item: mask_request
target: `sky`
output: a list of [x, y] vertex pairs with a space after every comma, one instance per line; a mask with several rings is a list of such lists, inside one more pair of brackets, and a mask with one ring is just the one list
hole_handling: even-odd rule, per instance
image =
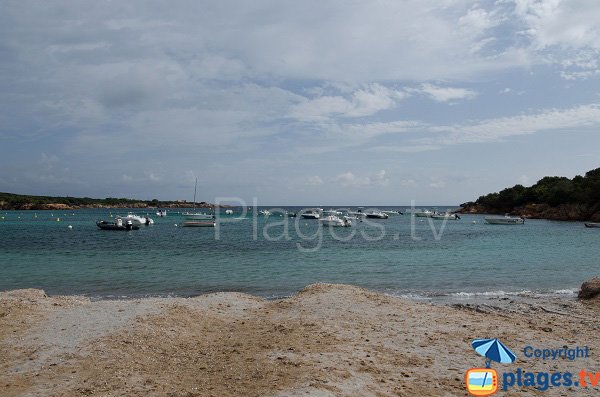
[[485, 1], [448, 0], [314, 1], [257, 0], [181, 1], [0, 1], [0, 191], [15, 193], [170, 200], [193, 199], [194, 183], [198, 177], [198, 201], [213, 201], [222, 197], [238, 197], [249, 203], [256, 197], [260, 205], [369, 205], [458, 204], [518, 183], [529, 186], [545, 175], [575, 176], [600, 166], [600, 2], [596, 0], [507, 0]]

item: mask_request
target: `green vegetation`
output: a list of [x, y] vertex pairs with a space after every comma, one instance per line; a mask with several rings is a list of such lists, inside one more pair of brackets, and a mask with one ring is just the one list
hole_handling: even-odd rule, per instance
[[114, 198], [110, 197], [103, 199], [95, 199], [87, 197], [80, 198], [72, 197], [33, 196], [29, 195], [21, 195], [9, 193], [4, 193], [0, 192], [0, 202], [6, 208], [22, 208], [26, 206], [34, 206], [32, 207], [54, 204], [63, 204], [72, 207], [107, 206], [107, 207], [145, 205], [155, 207], [172, 203], [170, 202], [164, 202], [156, 199], [149, 201], [139, 200], [135, 200], [124, 198]]
[[517, 208], [529, 205], [545, 205], [551, 207], [558, 207], [564, 205], [574, 205], [592, 210], [592, 211], [600, 209], [600, 168], [587, 172], [583, 177], [578, 175], [572, 179], [555, 176], [543, 178], [531, 187], [525, 187], [521, 185], [516, 185], [498, 192], [479, 197], [476, 201], [462, 204], [462, 208], [478, 207], [487, 212], [514, 212]]

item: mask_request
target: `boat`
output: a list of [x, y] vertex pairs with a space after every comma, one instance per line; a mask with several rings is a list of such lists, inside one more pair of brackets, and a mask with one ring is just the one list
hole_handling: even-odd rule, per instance
[[350, 219], [346, 217], [343, 218], [343, 219], [337, 216], [333, 215], [329, 215], [319, 219], [319, 223], [327, 227], [348, 227], [352, 225], [352, 223]]
[[432, 219], [445, 220], [457, 220], [461, 219], [459, 215], [457, 214], [450, 213], [446, 212], [448, 213], [436, 213], [430, 216]]
[[508, 215], [503, 216], [505, 217], [485, 217], [484, 220], [489, 224], [509, 225], [520, 224], [524, 224], [524, 218], [520, 217], [512, 217]]
[[301, 212], [301, 216], [305, 219], [318, 219], [322, 217], [323, 211], [321, 208], [308, 208], [310, 209], [306, 209]]
[[187, 220], [182, 223], [182, 227], [215, 227], [217, 222], [213, 221], [201, 221], [191, 220]]
[[270, 216], [271, 214], [272, 213], [268, 210], [264, 209], [265, 210], [261, 210], [260, 209], [259, 214], [265, 216]]
[[121, 231], [138, 230], [139, 226], [135, 225], [130, 221], [123, 222], [122, 218], [118, 218], [115, 222], [101, 221], [97, 221], [96, 224], [100, 229], [105, 230], [116, 230]]
[[226, 215], [231, 215], [233, 214], [233, 210], [229, 209], [228, 208], [225, 212]]
[[294, 218], [298, 215], [294, 212], [290, 212], [286, 211], [285, 216], [292, 218]]
[[419, 210], [415, 212], [414, 211], [413, 214], [415, 217], [430, 217], [435, 214], [435, 212], [430, 210], [425, 210], [423, 211]]
[[331, 209], [327, 210], [325, 210], [323, 211], [323, 215], [325, 215], [330, 216], [328, 215], [338, 216], [343, 214], [342, 212], [337, 210]]
[[600, 223], [588, 222], [586, 224], [585, 222], [585, 227], [590, 228], [600, 228]]
[[197, 187], [197, 177], [196, 179], [194, 193], [193, 209], [192, 212], [186, 212], [181, 214], [187, 219], [190, 220], [210, 220], [215, 219], [215, 218], [214, 214], [209, 214], [202, 212], [196, 212], [195, 210]]
[[361, 218], [366, 216], [367, 215], [363, 212], [362, 207], [360, 207], [355, 211], [348, 211], [348, 215], [352, 216], [356, 218]]
[[382, 211], [374, 210], [365, 214], [366, 218], [377, 219], [386, 219], [390, 216]]
[[121, 219], [125, 222], [130, 221], [135, 225], [139, 226], [146, 225], [146, 226], [154, 224], [153, 220], [147, 216], [143, 217], [143, 216], [136, 215], [132, 213], [130, 213], [126, 216], [117, 216], [116, 219]]
[[382, 212], [389, 215], [403, 215], [403, 212], [394, 210], [384, 210], [380, 212]]
[[157, 216], [162, 217], [168, 216], [167, 215], [167, 210], [159, 209], [158, 209], [156, 213]]

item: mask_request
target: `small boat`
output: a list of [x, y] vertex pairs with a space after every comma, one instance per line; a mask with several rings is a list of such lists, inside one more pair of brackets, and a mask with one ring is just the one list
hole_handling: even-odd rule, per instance
[[272, 213], [268, 210], [264, 209], [265, 210], [261, 210], [260, 209], [259, 214], [265, 216], [270, 216], [271, 214]]
[[301, 216], [305, 219], [318, 219], [322, 217], [323, 211], [321, 208], [311, 208], [305, 210], [301, 212]]
[[119, 217], [115, 222], [101, 221], [97, 221], [96, 224], [100, 229], [105, 230], [117, 230], [121, 231], [138, 230], [139, 226], [135, 225], [130, 221], [123, 222]]
[[600, 223], [588, 222], [586, 224], [585, 222], [585, 227], [590, 228], [600, 228]]
[[183, 228], [184, 227], [214, 227], [216, 226], [216, 222], [212, 221], [203, 221], [187, 220], [182, 223]]
[[352, 216], [356, 218], [361, 218], [366, 216], [367, 215], [363, 212], [362, 207], [361, 207], [354, 211], [348, 211], [348, 215]]
[[509, 225], [520, 224], [524, 224], [524, 218], [520, 217], [512, 217], [508, 215], [503, 216], [505, 217], [485, 217], [484, 219], [488, 224]]
[[326, 227], [348, 227], [352, 225], [352, 223], [350, 219], [346, 217], [342, 218], [344, 219], [334, 215], [330, 215], [319, 219], [319, 223]]
[[286, 211], [285, 216], [292, 218], [294, 218], [298, 215], [294, 212], [290, 212]]
[[365, 214], [367, 218], [376, 219], [386, 219], [390, 216], [389, 215], [381, 211], [374, 210]]
[[159, 209], [158, 209], [156, 213], [157, 216], [162, 217], [168, 216], [167, 215], [167, 210]]
[[399, 211], [391, 210], [383, 210], [382, 212], [389, 215], [403, 215], [403, 212]]
[[422, 211], [420, 210], [412, 213], [416, 217], [430, 217], [435, 214], [435, 212], [430, 210], [426, 210]]
[[343, 214], [342, 212], [337, 210], [331, 209], [323, 211], [323, 215], [325, 215], [330, 216], [328, 215], [338, 216]]
[[228, 208], [225, 212], [226, 215], [231, 215], [233, 214], [233, 210], [229, 209]]
[[445, 220], [457, 220], [461, 219], [459, 215], [450, 213], [436, 213], [432, 215], [431, 216], [432, 219]]
[[202, 212], [195, 212], [195, 208], [197, 188], [197, 177], [195, 183], [194, 195], [193, 208], [193, 212], [186, 212], [181, 214], [187, 219], [190, 220], [210, 220], [215, 218], [214, 214], [209, 214]]
[[135, 225], [139, 226], [146, 225], [146, 226], [154, 224], [153, 220], [147, 216], [144, 217], [130, 213], [126, 216], [117, 216], [116, 219], [121, 219], [125, 222], [130, 221]]

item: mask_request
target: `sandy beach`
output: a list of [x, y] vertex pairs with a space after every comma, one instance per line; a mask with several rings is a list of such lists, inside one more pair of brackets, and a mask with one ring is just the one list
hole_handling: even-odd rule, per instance
[[[0, 396], [375, 396], [467, 396], [464, 379], [467, 368], [484, 366], [484, 358], [474, 352], [469, 343], [476, 338], [499, 338], [517, 354], [517, 361], [511, 365], [493, 364], [498, 373], [520, 369], [535, 372], [600, 371], [598, 301], [580, 302], [573, 298], [526, 300], [496, 298], [485, 301], [448, 304], [435, 304], [387, 296], [351, 286], [315, 284], [286, 299], [267, 300], [239, 293], [218, 293], [189, 298], [148, 298], [136, 300], [91, 300], [85, 297], [69, 296], [47, 297], [42, 290], [19, 290], [0, 293]], [[590, 357], [576, 360], [525, 358], [521, 350], [528, 345], [538, 348], [589, 347]], [[514, 387], [497, 395], [593, 396], [598, 394], [598, 388], [552, 387], [543, 392], [530, 387]]]

